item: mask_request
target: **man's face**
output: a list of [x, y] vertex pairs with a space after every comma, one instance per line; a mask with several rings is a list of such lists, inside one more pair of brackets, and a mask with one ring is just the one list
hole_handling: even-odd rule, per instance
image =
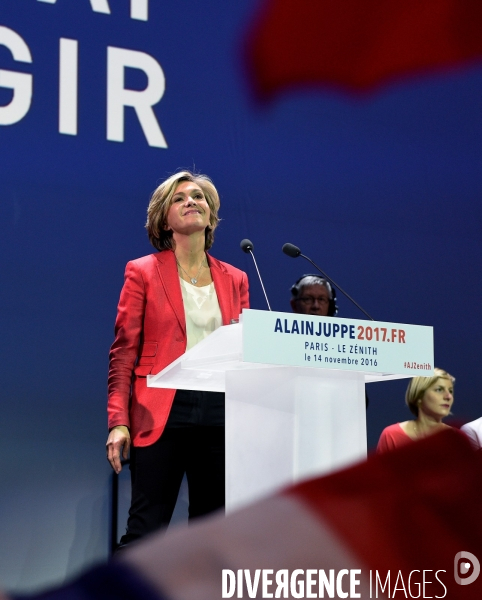
[[318, 284], [308, 285], [301, 288], [299, 296], [291, 299], [291, 305], [293, 312], [303, 314], [322, 316], [328, 316], [330, 298], [330, 294], [328, 290], [325, 286]]

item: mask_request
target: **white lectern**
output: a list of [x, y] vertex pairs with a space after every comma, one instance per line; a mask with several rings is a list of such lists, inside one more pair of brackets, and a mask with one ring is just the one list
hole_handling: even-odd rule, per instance
[[364, 458], [367, 452], [365, 406], [365, 382], [408, 377], [418, 374], [431, 375], [433, 366], [433, 341], [432, 328], [415, 326], [249, 310], [244, 310], [241, 323], [221, 327], [158, 374], [148, 377], [147, 386], [226, 392], [226, 510], [231, 511], [293, 482], [312, 476], [326, 473]]

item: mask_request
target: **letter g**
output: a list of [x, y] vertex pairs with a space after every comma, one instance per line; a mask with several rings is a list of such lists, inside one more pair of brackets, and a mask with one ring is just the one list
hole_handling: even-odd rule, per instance
[[[11, 125], [21, 120], [27, 113], [30, 107], [32, 98], [32, 75], [30, 74], [0, 69], [0, 87], [13, 89], [13, 97], [11, 102], [5, 106], [0, 106], [0, 125]], [[30, 51], [26, 43], [21, 36], [12, 30], [4, 26], [0, 26], [0, 45], [6, 46], [12, 54], [14, 60], [27, 63], [32, 63], [32, 59]]]

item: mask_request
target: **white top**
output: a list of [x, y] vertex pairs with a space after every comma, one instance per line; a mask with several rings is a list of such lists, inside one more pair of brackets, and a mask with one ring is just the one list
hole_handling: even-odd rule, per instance
[[461, 431], [463, 431], [467, 436], [475, 449], [482, 449], [482, 416], [481, 418], [466, 424], [461, 427]]
[[197, 287], [180, 278], [181, 286], [186, 322], [187, 344], [186, 350], [190, 349], [222, 325], [222, 317], [216, 293], [213, 282], [207, 286]]

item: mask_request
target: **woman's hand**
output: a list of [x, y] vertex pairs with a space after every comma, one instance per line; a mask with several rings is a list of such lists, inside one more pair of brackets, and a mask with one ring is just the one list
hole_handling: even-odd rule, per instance
[[131, 441], [129, 430], [126, 426], [123, 425], [117, 426], [111, 429], [106, 444], [107, 458], [117, 475], [121, 472], [122, 468], [121, 461], [121, 452], [124, 459], [128, 458]]

